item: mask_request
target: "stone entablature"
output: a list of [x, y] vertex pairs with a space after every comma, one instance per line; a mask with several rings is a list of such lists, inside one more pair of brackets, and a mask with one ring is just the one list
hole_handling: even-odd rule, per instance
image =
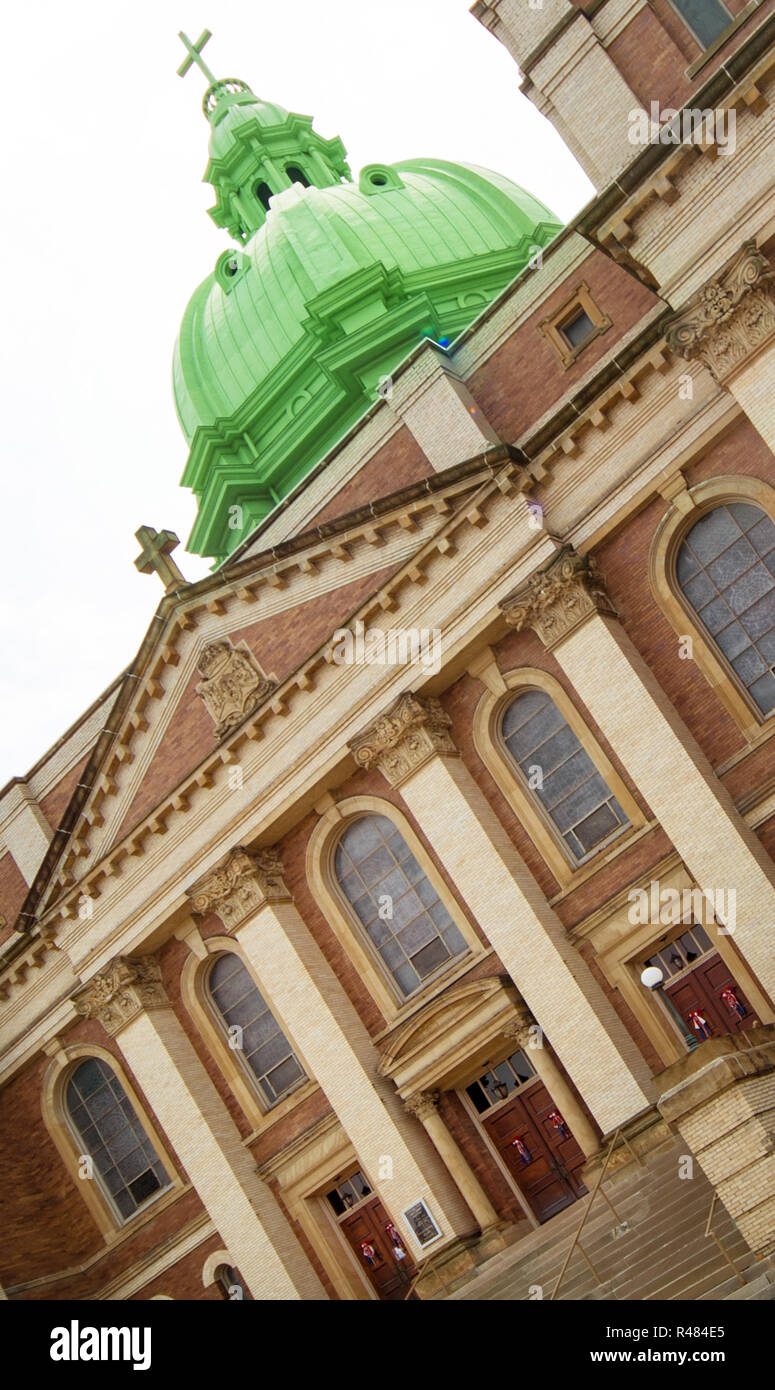
[[509, 625], [519, 631], [530, 626], [550, 651], [597, 612], [616, 617], [615, 610], [603, 587], [592, 556], [579, 556], [571, 547], [563, 547], [544, 570], [530, 577], [522, 587], [502, 601], [500, 606]]
[[77, 1013], [86, 1018], [96, 1018], [111, 1036], [116, 1036], [127, 1025], [142, 1013], [150, 1009], [169, 1008], [169, 1002], [163, 987], [159, 962], [153, 955], [132, 959], [120, 956], [115, 958], [105, 970], [96, 976], [72, 999]]
[[392, 705], [349, 744], [357, 765], [368, 770], [377, 765], [393, 787], [397, 787], [435, 755], [459, 756], [449, 730], [452, 721], [436, 698], [423, 699], [409, 692], [401, 694]]
[[671, 349], [688, 360], [700, 357], [719, 384], [726, 384], [735, 371], [775, 337], [775, 273], [764, 255], [757, 248], [754, 240], [748, 240], [720, 274], [703, 285], [671, 323], [667, 331], [667, 342]]
[[213, 913], [218, 915], [228, 930], [233, 930], [268, 902], [291, 901], [291, 895], [283, 879], [283, 867], [278, 853], [273, 848], [251, 852], [241, 847], [235, 847], [210, 871], [187, 890], [193, 911], [201, 917]]

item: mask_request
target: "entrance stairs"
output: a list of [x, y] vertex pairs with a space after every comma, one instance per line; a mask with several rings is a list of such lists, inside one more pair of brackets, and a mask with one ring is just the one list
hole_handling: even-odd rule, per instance
[[[679, 1178], [679, 1158], [686, 1148], [673, 1141], [643, 1157], [641, 1166], [633, 1159], [604, 1179], [603, 1188], [616, 1209], [618, 1219], [599, 1190], [579, 1241], [598, 1275], [599, 1283], [578, 1246], [574, 1250], [557, 1296], [558, 1300], [677, 1301], [775, 1298], [775, 1259], [758, 1261], [723, 1206], [716, 1202], [711, 1228], [743, 1276], [741, 1281], [714, 1240], [704, 1235], [714, 1191], [695, 1161], [692, 1178]], [[590, 1194], [477, 1267], [442, 1297], [459, 1300], [549, 1300], [571, 1244], [590, 1199]]]

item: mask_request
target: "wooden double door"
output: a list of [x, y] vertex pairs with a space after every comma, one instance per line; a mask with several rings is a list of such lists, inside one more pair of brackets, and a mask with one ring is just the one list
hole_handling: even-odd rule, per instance
[[544, 1222], [575, 1201], [587, 1191], [581, 1179], [581, 1169], [585, 1161], [585, 1156], [543, 1083], [537, 1080], [522, 1088], [507, 1104], [481, 1117], [490, 1138], [501, 1155], [539, 1222]]
[[750, 1004], [731, 974], [728, 967], [719, 954], [715, 951], [689, 972], [680, 977], [674, 983], [666, 982], [664, 990], [691, 1032], [701, 1040], [708, 1036], [716, 1036], [748, 1029], [757, 1021]]
[[360, 1266], [370, 1281], [380, 1300], [397, 1301], [405, 1299], [412, 1279], [417, 1271], [416, 1266], [400, 1240], [379, 1198], [375, 1197], [339, 1221], [341, 1231], [354, 1252]]

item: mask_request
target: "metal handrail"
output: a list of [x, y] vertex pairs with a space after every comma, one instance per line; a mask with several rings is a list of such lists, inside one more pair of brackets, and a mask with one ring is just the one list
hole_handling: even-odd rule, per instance
[[712, 1238], [726, 1261], [730, 1265], [742, 1286], [745, 1286], [746, 1282], [741, 1270], [726, 1249], [717, 1234], [711, 1230], [711, 1226], [716, 1205], [718, 1198], [718, 1194], [714, 1192], [710, 1206], [704, 1234], [705, 1238]]
[[[598, 1284], [603, 1282], [594, 1267], [589, 1257], [579, 1243], [579, 1238], [583, 1229], [606, 1172], [609, 1161], [619, 1137], [619, 1127], [615, 1132], [604, 1161], [602, 1165], [588, 1203], [574, 1235], [549, 1300], [554, 1302], [574, 1251], [577, 1246], [591, 1269]], [[615, 1215], [617, 1215], [610, 1200], [606, 1197]]]

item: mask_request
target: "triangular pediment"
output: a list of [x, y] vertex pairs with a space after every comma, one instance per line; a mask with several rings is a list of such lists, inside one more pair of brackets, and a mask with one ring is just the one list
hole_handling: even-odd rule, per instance
[[228, 746], [234, 732], [260, 740], [266, 720], [285, 717], [294, 690], [313, 690], [316, 670], [332, 660], [332, 640], [338, 630], [377, 613], [381, 619], [400, 608], [401, 580], [415, 582], [434, 546], [445, 546], [444, 532], [459, 509], [469, 507], [482, 478], [472, 463], [469, 477], [456, 468], [447, 483], [440, 477], [395, 495], [277, 547], [271, 553], [243, 559], [163, 600], [140, 651], [125, 677], [105, 732], [100, 739], [62, 824], [68, 827], [32, 889], [37, 916], [83, 882], [86, 896], [91, 892], [88, 879], [97, 865], [109, 875], [122, 856], [141, 853], [148, 836], [164, 835], [170, 815], [184, 813], [198, 788], [211, 786], [218, 769], [235, 759]]

